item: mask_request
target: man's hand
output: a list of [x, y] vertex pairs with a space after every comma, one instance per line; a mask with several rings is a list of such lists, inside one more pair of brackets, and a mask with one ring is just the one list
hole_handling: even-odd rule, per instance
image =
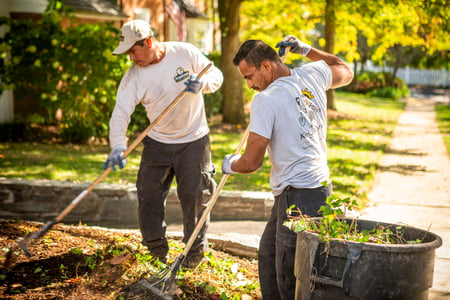
[[242, 156], [239, 154], [227, 154], [229, 155], [225, 155], [222, 165], [222, 170], [223, 174], [234, 174], [237, 173], [233, 171], [231, 167], [233, 161], [237, 160]]
[[127, 162], [126, 158], [122, 158], [122, 155], [127, 148], [125, 147], [127, 146], [119, 145], [114, 148], [109, 155], [108, 159], [107, 159], [103, 165], [103, 168], [106, 169], [110, 167], [111, 167], [114, 172], [115, 170], [115, 165], [119, 166], [120, 169], [124, 168], [127, 163]]
[[197, 78], [197, 74], [194, 74], [190, 76], [190, 77], [185, 83], [186, 87], [187, 85], [186, 91], [189, 92], [196, 94], [200, 93], [203, 87], [203, 82], [199, 79], [198, 81]]
[[301, 41], [296, 37], [292, 35], [288, 35], [280, 42], [276, 45], [276, 48], [279, 48], [278, 53], [281, 58], [285, 53], [287, 47], [290, 47], [290, 52], [291, 52], [305, 56], [307, 56], [307, 55], [311, 49], [311, 46]]

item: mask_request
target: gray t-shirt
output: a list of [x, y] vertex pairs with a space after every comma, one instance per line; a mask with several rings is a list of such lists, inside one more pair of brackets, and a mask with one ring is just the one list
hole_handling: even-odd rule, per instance
[[327, 109], [326, 90], [330, 88], [332, 81], [331, 70], [324, 61], [317, 61], [291, 70], [291, 75], [277, 79], [263, 91], [255, 96], [252, 105], [250, 116], [250, 131], [269, 139], [268, 152], [272, 166], [270, 178], [270, 182], [274, 195], [278, 195], [288, 186], [293, 186], [299, 188], [315, 188], [320, 186], [322, 181], [329, 181], [329, 171], [327, 163], [326, 131], [327, 127]]

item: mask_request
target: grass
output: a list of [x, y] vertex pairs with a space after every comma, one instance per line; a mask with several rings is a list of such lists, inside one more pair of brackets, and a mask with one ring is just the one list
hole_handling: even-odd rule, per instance
[[[338, 93], [336, 102], [340, 117], [329, 120], [328, 129], [328, 158], [335, 195], [354, 198], [363, 203], [366, 199], [376, 171], [379, 160], [388, 143], [399, 116], [403, 109], [405, 103], [379, 98], [369, 98], [353, 94], [344, 94]], [[92, 182], [103, 172], [102, 165], [109, 152], [109, 147], [105, 145], [68, 145], [37, 143], [2, 143], [0, 147], [0, 177], [29, 179], [41, 179], [80, 182]], [[211, 132], [212, 158], [217, 170], [216, 180], [218, 183], [222, 175], [220, 168], [224, 155], [235, 151], [243, 132], [244, 128], [233, 128], [236, 130], [216, 130], [214, 125]], [[235, 174], [230, 176], [223, 190], [271, 191], [269, 184], [270, 164], [267, 156], [262, 167], [253, 174]], [[102, 182], [135, 185], [142, 147], [141, 144], [128, 156], [128, 165], [123, 169], [109, 174]]]
[[438, 125], [443, 138], [443, 140], [447, 150], [447, 152], [450, 156], [450, 105], [436, 105], [435, 107], [437, 122], [438, 120]]

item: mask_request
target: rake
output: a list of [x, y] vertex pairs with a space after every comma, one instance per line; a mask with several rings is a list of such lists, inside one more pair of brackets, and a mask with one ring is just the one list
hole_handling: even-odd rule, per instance
[[[219, 195], [229, 176], [229, 174], [223, 174], [221, 179], [207, 206], [201, 216], [187, 242], [183, 252], [180, 256], [178, 256], [170, 267], [165, 269], [154, 275], [149, 279], [142, 279], [137, 283], [140, 285], [150, 293], [151, 293], [156, 297], [153, 299], [171, 299], [173, 298], [169, 295], [173, 293], [176, 288], [176, 276], [179, 269], [188, 254], [200, 231], [219, 196]], [[245, 132], [234, 154], [239, 154], [241, 151], [246, 141], [249, 134], [249, 126]]]
[[[40, 240], [53, 226], [59, 222], [81, 202], [112, 170], [112, 167], [109, 167], [87, 188], [80, 193], [55, 219], [48, 222], [38, 231], [29, 234], [16, 240], [20, 247], [27, 256], [31, 258], [31, 253], [28, 249], [28, 245], [34, 244]], [[169, 105], [135, 140], [131, 144], [124, 152], [122, 156], [122, 159], [126, 158], [127, 156], [145, 137], [175, 106], [183, 97], [188, 92], [186, 87]], [[211, 62], [198, 74], [197, 78], [201, 78], [210, 68], [214, 64]], [[13, 252], [11, 248], [8, 253], [7, 258], [11, 256]]]

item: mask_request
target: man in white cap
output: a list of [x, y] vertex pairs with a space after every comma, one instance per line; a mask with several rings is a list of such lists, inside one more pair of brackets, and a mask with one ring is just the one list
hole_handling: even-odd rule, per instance
[[[183, 212], [184, 242], [187, 242], [216, 187], [213, 177], [214, 169], [211, 160], [209, 133], [202, 93], [212, 93], [219, 89], [223, 81], [223, 76], [220, 70], [213, 66], [198, 81], [195, 76], [211, 62], [199, 50], [191, 44], [180, 42], [158, 42], [154, 37], [149, 23], [141, 20], [134, 20], [122, 25], [119, 45], [112, 53], [116, 55], [127, 53], [134, 63], [123, 77], [117, 92], [116, 103], [110, 121], [110, 145], [112, 150], [105, 164], [105, 168], [118, 166], [123, 169], [127, 161], [120, 157], [127, 147], [127, 130], [131, 115], [139, 102], [145, 107], [149, 121], [153, 122], [186, 87], [188, 92], [180, 101], [143, 140], [144, 145], [137, 180], [138, 207], [140, 228], [143, 238], [142, 242], [149, 250], [152, 255], [165, 262], [168, 254], [168, 243], [166, 238], [165, 203], [172, 181], [176, 177], [178, 195]], [[204, 225], [185, 260], [183, 267], [195, 268], [201, 261], [207, 246], [206, 232], [209, 220]]]

